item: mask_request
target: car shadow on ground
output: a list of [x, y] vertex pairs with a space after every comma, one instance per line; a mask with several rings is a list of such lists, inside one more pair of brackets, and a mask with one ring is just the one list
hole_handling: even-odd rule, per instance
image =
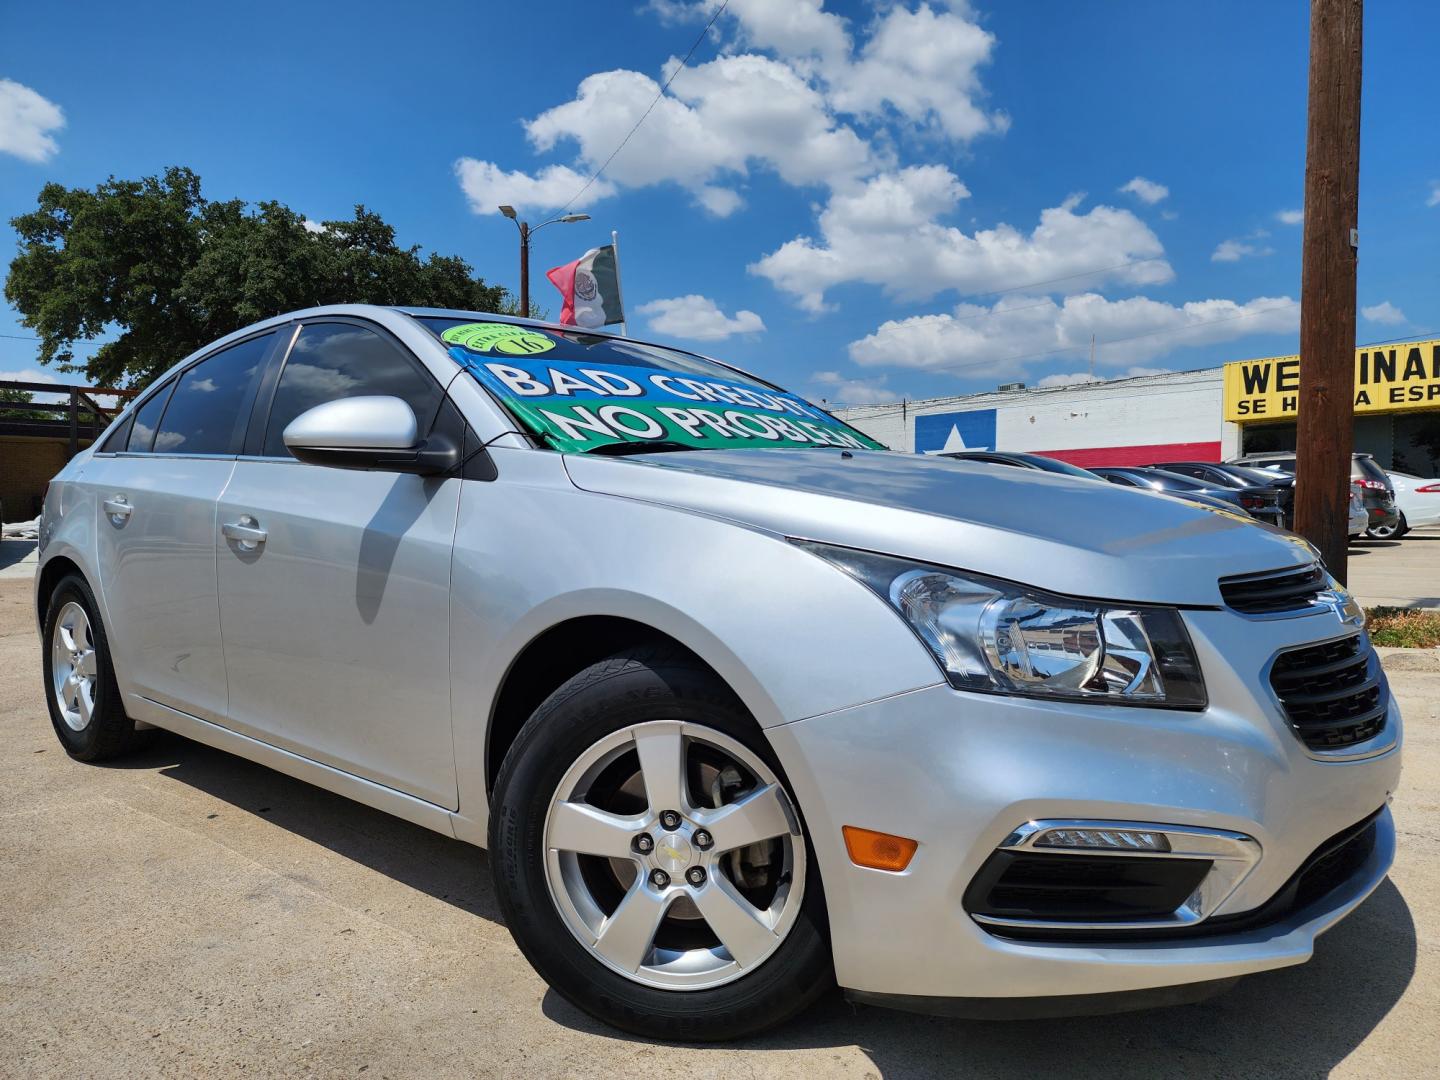
[[[1099, 1017], [1033, 1021], [968, 1021], [929, 1017], [849, 1004], [836, 992], [803, 1015], [771, 1033], [731, 1045], [735, 1049], [806, 1051], [859, 1047], [883, 1077], [970, 1077], [1219, 1075], [1324, 1076], [1353, 1051], [1396, 1004], [1414, 975], [1417, 945], [1414, 923], [1402, 894], [1388, 879], [1361, 907], [1318, 942], [1316, 958], [1306, 965], [1248, 977], [1227, 993], [1200, 1005]], [[154, 770], [473, 915], [502, 924], [483, 851], [219, 750], [158, 731], [150, 747], [104, 767]], [[597, 1022], [549, 989], [540, 1007], [550, 1021], [594, 1037], [646, 1043]]]
[[[785, 1027], [733, 1046], [737, 1049], [792, 1051], [859, 1046], [883, 1077], [981, 1077], [1090, 1076], [1099, 1077], [1220, 1076], [1325, 1077], [1361, 1043], [1395, 1005], [1414, 976], [1417, 934], [1407, 904], [1398, 889], [1387, 879], [1363, 905], [1319, 942], [1315, 958], [1306, 965], [1249, 976], [1228, 992], [1202, 1004], [1099, 1017], [1043, 1020], [972, 1021], [927, 1017], [849, 1004], [837, 992]], [[543, 998], [542, 1010], [554, 1022], [601, 1037], [643, 1042], [598, 1023], [551, 990]]]
[[491, 922], [501, 923], [484, 851], [250, 761], [164, 731], [155, 731], [150, 745], [131, 756], [103, 763], [102, 767], [149, 770], [185, 784], [406, 885]]
[[37, 545], [36, 540], [7, 539], [0, 541], [0, 570], [18, 564], [34, 551]]

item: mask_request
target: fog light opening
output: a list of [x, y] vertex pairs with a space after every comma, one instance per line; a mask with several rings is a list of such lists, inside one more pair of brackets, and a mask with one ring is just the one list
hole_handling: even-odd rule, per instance
[[918, 847], [918, 841], [897, 835], [847, 825], [841, 827], [850, 859], [858, 866], [891, 872], [902, 872], [908, 867]]

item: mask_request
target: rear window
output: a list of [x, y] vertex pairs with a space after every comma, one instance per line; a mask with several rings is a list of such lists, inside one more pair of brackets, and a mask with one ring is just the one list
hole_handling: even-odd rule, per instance
[[1389, 488], [1390, 482], [1384, 470], [1370, 457], [1353, 457], [1351, 478], [1364, 478], [1378, 482]]
[[723, 365], [683, 351], [584, 332], [460, 317], [420, 316], [418, 321], [442, 340], [452, 358], [506, 408], [520, 425], [552, 448], [564, 451], [586, 451], [619, 443], [663, 443], [675, 448], [799, 448], [823, 446], [881, 450], [885, 447], [798, 396]]

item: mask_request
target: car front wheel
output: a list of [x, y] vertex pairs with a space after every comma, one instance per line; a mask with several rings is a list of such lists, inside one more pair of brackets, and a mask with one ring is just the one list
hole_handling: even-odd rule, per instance
[[716, 677], [682, 650], [658, 647], [609, 658], [576, 675], [543, 703], [516, 738], [496, 783], [490, 829], [491, 860], [501, 907], [520, 949], [551, 986], [578, 1007], [621, 1029], [664, 1040], [718, 1040], [750, 1035], [800, 1012], [833, 984], [819, 879], [799, 815], [768, 743], [735, 697]]

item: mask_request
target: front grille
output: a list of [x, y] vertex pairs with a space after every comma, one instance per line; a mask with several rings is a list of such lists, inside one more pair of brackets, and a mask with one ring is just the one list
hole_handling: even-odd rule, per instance
[[1319, 565], [1313, 564], [1300, 570], [1286, 570], [1236, 576], [1221, 579], [1219, 583], [1222, 598], [1228, 607], [1245, 614], [1269, 614], [1303, 610], [1315, 603], [1318, 595], [1328, 584], [1325, 572]]
[[1316, 750], [1331, 750], [1359, 744], [1377, 736], [1384, 729], [1389, 698], [1374, 651], [1361, 634], [1281, 653], [1272, 667], [1270, 680], [1292, 728], [1307, 746]]

